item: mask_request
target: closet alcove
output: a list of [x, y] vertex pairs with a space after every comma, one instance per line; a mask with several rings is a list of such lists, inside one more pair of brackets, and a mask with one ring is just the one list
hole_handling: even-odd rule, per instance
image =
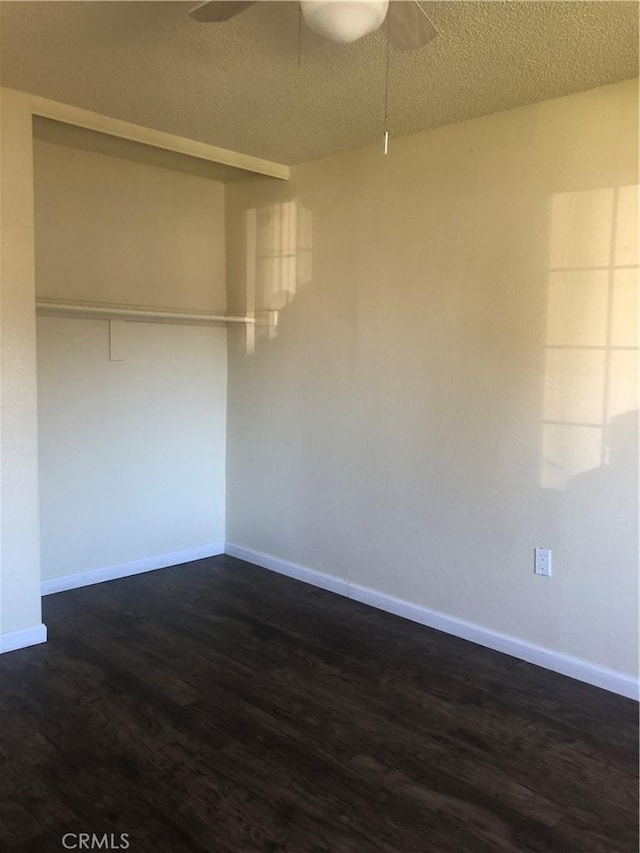
[[156, 567], [157, 560], [183, 562], [223, 550], [225, 518], [226, 332], [228, 323], [252, 323], [254, 318], [226, 314], [224, 183], [247, 175], [242, 169], [34, 115], [34, 183], [41, 548], [43, 591], [48, 592], [108, 576]]

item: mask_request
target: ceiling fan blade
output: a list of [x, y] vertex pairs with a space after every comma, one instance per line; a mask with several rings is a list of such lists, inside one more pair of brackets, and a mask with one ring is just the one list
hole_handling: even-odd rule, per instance
[[414, 50], [423, 47], [439, 34], [437, 30], [424, 11], [418, 0], [390, 0], [387, 23], [388, 27], [387, 33], [390, 41], [398, 50]]
[[212, 2], [204, 2], [197, 6], [188, 13], [193, 20], [206, 23], [213, 22], [217, 23], [226, 21], [232, 18], [247, 8], [254, 4], [255, 0], [245, 0], [245, 2], [232, 0], [212, 0]]

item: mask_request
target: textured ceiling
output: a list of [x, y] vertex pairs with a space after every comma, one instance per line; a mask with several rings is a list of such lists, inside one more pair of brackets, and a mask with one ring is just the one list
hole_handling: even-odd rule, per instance
[[[298, 5], [293, 2], [261, 2], [225, 24], [196, 24], [186, 14], [195, 2], [2, 2], [0, 6], [2, 84], [122, 119], [279, 162], [296, 163], [369, 143], [381, 137], [384, 106], [385, 39], [380, 31], [352, 45], [337, 45], [303, 29], [302, 62], [298, 68]], [[638, 72], [638, 2], [546, 2], [431, 2], [424, 5], [441, 34], [430, 46], [412, 53], [390, 52], [389, 127], [393, 137], [636, 76]]]

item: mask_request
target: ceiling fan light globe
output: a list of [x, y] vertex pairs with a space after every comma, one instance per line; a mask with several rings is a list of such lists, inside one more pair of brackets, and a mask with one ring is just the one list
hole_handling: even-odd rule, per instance
[[340, 43], [350, 43], [378, 29], [384, 21], [388, 10], [389, 0], [301, 0], [302, 13], [306, 23], [314, 32]]

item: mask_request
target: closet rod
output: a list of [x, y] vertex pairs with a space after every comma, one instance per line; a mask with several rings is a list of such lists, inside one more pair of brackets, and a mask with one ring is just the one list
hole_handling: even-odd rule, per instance
[[162, 322], [191, 324], [228, 323], [255, 323], [255, 318], [246, 316], [219, 314], [204, 312], [198, 312], [176, 311], [143, 307], [138, 308], [94, 303], [69, 302], [41, 299], [37, 299], [36, 304], [36, 315], [43, 316], [108, 319], [117, 319], [144, 322]]

